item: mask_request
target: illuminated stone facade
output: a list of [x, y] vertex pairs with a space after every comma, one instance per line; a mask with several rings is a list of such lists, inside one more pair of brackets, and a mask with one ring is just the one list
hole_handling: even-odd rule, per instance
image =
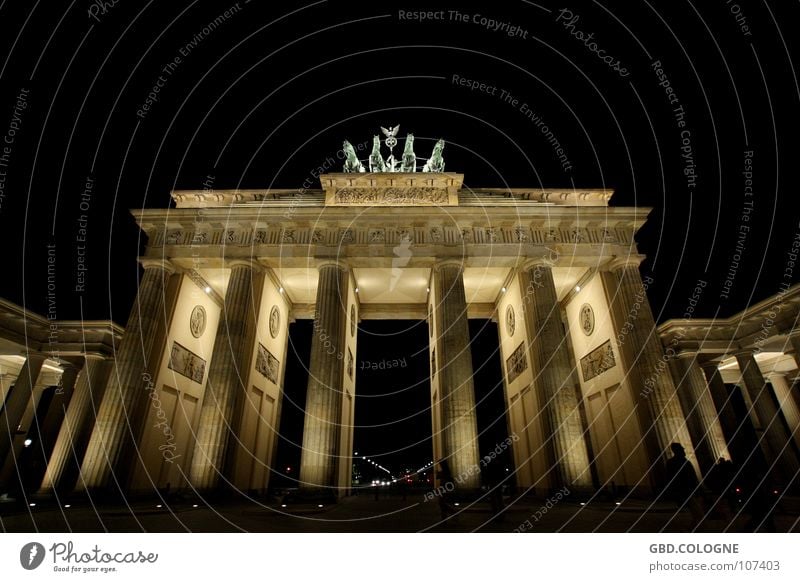
[[[798, 336], [795, 327], [800, 292], [793, 288], [780, 298], [783, 309], [754, 359], [758, 330], [729, 321], [670, 321], [655, 329], [634, 237], [650, 209], [607, 206], [612, 193], [604, 190], [463, 189], [461, 174], [323, 174], [321, 190], [208, 190], [172, 192], [176, 208], [132, 211], [147, 240], [139, 291], [124, 333], [110, 323], [94, 322], [95, 347], [84, 349], [67, 337], [75, 329], [60, 325], [60, 354], [50, 357], [45, 340], [23, 347], [19, 307], [3, 304], [10, 316], [1, 320], [2, 354], [4, 489], [14, 489], [14, 468], [35, 415], [52, 431], [37, 489], [151, 491], [157, 489], [266, 491], [278, 441], [289, 328], [296, 319], [315, 319], [299, 486], [348, 493], [351, 475], [358, 321], [365, 319], [425, 319], [430, 329], [433, 459], [448, 459], [452, 473], [470, 475], [459, 483], [466, 489], [479, 486], [475, 402], [483, 387], [474, 385], [467, 318], [488, 318], [497, 321], [517, 489], [542, 494], [566, 485], [579, 491], [610, 487], [651, 492], [671, 442], [683, 443], [692, 462], [704, 473], [719, 456], [730, 456], [719, 382], [737, 382], [754, 404], [752, 422], [765, 435], [763, 452], [769, 460], [783, 455], [779, 480], [797, 470], [787, 432], [768, 427], [779, 412], [797, 440], [799, 419], [796, 387]], [[35, 406], [40, 388], [59, 384], [70, 384], [62, 402], [42, 411]], [[767, 378], [780, 406], [763, 396]], [[65, 478], [71, 457], [81, 462]], [[48, 325], [30, 314], [27, 324]]]

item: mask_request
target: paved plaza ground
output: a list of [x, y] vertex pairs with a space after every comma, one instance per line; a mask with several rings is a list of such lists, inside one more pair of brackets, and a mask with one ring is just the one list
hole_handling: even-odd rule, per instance
[[[546, 499], [525, 498], [508, 505], [501, 520], [492, 520], [492, 510], [486, 501], [460, 503], [455, 515], [443, 520], [437, 498], [426, 502], [425, 495], [414, 492], [404, 499], [400, 494], [378, 498], [363, 495], [347, 497], [334, 504], [298, 503], [281, 507], [280, 501], [222, 502], [212, 506], [200, 499], [178, 500], [168, 503], [157, 499], [133, 501], [127, 504], [92, 506], [87, 499], [56, 502], [52, 499], [28, 500], [36, 505], [0, 504], [0, 529], [7, 532], [304, 532], [512, 532], [519, 530], [534, 532], [683, 532], [691, 530], [692, 518], [688, 511], [677, 511], [674, 504], [636, 500], [591, 502], [582, 506], [577, 500], [563, 499], [548, 508]], [[704, 521], [696, 531], [709, 532], [745, 532], [754, 530], [750, 515], [742, 510], [728, 522], [715, 515]], [[800, 504], [796, 498], [785, 498], [773, 518], [775, 532], [800, 532]]]

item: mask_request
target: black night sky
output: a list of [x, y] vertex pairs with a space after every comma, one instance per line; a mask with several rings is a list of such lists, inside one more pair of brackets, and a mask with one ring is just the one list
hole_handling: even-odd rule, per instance
[[[795, 197], [800, 89], [794, 69], [800, 8], [795, 2], [715, 1], [493, 2], [470, 8], [456, 3], [203, 1], [79, 2], [0, 2], [0, 140], [0, 223], [4, 238], [5, 267], [0, 295], [40, 313], [46, 311], [47, 245], [56, 245], [58, 318], [111, 319], [123, 325], [136, 292], [137, 256], [144, 245], [128, 209], [169, 206], [171, 188], [200, 188], [208, 181], [218, 188], [299, 188], [346, 139], [354, 143], [370, 139], [380, 126], [397, 125], [416, 136], [419, 154], [444, 137], [447, 169], [464, 173], [467, 187], [579, 187], [615, 189], [612, 205], [654, 207], [637, 240], [647, 258], [641, 269], [655, 279], [648, 292], [658, 321], [683, 316], [698, 279], [708, 283], [694, 316], [727, 316], [780, 290], [800, 215]], [[366, 322], [359, 333], [359, 360], [406, 357], [409, 365], [390, 375], [359, 371], [357, 424], [391, 424], [391, 430], [363, 426], [356, 434], [356, 449], [385, 457], [391, 466], [430, 460], [425, 326], [407, 322]], [[476, 367], [489, 360], [475, 383], [488, 408], [481, 421], [483, 447], [505, 431], [502, 418], [491, 414], [499, 371], [494, 324], [472, 322]], [[291, 332], [298, 356], [287, 371], [287, 394], [302, 405], [302, 360], [307, 357], [310, 330], [300, 321]], [[564, 149], [570, 164], [563, 165], [534, 119], [542, 119]], [[85, 290], [76, 292], [78, 250], [85, 246]], [[299, 422], [298, 409], [286, 401], [283, 423]], [[91, 180], [89, 207], [81, 209], [81, 195]], [[412, 15], [419, 11], [440, 11], [424, 22]], [[732, 279], [728, 272], [740, 250], [741, 259]], [[744, 193], [747, 179], [752, 180], [752, 197]]]

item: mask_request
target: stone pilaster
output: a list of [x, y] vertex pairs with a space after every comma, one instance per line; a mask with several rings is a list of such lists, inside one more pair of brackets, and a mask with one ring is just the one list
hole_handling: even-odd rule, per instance
[[691, 437], [694, 443], [698, 463], [703, 474], [708, 472], [719, 458], [730, 458], [726, 440], [705, 377], [697, 362], [695, 353], [687, 352], [681, 352], [673, 360], [677, 373], [676, 381], [679, 398], [685, 414]]
[[791, 388], [786, 379], [784, 374], [774, 372], [768, 375], [768, 379], [772, 387], [792, 437], [800, 447], [800, 410], [795, 400], [791, 394]]
[[244, 383], [248, 380], [252, 357], [254, 332], [263, 284], [263, 270], [251, 261], [238, 260], [226, 263], [231, 269], [230, 277], [214, 343], [197, 434], [197, 438], [190, 468], [190, 481], [197, 490], [211, 490], [217, 487], [222, 476], [227, 480], [231, 478], [233, 455], [227, 455], [231, 432], [237, 432], [240, 422], [242, 403], [247, 391]]
[[651, 462], [658, 473], [671, 443], [677, 442], [683, 445], [690, 460], [695, 460], [694, 448], [676, 392], [668, 366], [664, 358], [664, 351], [657, 333], [654, 319], [638, 267], [640, 260], [639, 256], [628, 259], [616, 260], [608, 267], [616, 276], [618, 283], [617, 288], [608, 291], [612, 296], [617, 294], [623, 322], [622, 329], [618, 330], [618, 344], [628, 354], [631, 368], [629, 372], [631, 379], [638, 390], [637, 406], [646, 406], [656, 443], [648, 438], [648, 446], [656, 445], [659, 449], [651, 452]]
[[779, 483], [784, 484], [794, 477], [800, 466], [778, 415], [778, 411], [769, 392], [769, 388], [759, 368], [752, 351], [744, 350], [734, 354], [738, 362], [742, 380], [752, 403], [754, 415], [758, 422], [754, 427], [763, 452], [772, 475]]
[[445, 261], [434, 266], [433, 279], [437, 304], [434, 308], [438, 336], [435, 340], [438, 347], [437, 362], [439, 378], [442, 418], [443, 452], [456, 486], [463, 489], [471, 489], [480, 487], [479, 455], [473, 371], [467, 315], [467, 307], [463, 279], [463, 265], [456, 261]]
[[64, 472], [68, 466], [78, 467], [83, 459], [94, 422], [93, 412], [102, 400], [102, 394], [106, 384], [110, 362], [101, 356], [87, 353], [84, 365], [77, 377], [73, 393], [68, 405], [40, 488], [41, 492], [49, 492], [53, 490], [66, 489], [74, 485], [75, 471]]
[[0, 468], [7, 462], [6, 458], [13, 450], [14, 440], [17, 429], [22, 421], [32, 399], [42, 366], [46, 358], [43, 354], [29, 353], [21, 370], [0, 414]]
[[150, 361], [156, 337], [161, 324], [167, 316], [165, 309], [165, 294], [167, 282], [174, 269], [167, 261], [152, 259], [140, 259], [144, 272], [140, 281], [136, 301], [132, 308], [100, 406], [83, 461], [77, 490], [110, 488], [114, 482], [120, 490], [126, 486], [124, 482], [133, 461], [129, 453], [138, 437], [145, 418], [141, 413], [141, 404], [146, 393], [144, 389], [154, 372], [158, 362]]
[[349, 274], [346, 265], [336, 262], [320, 264], [317, 292], [314, 325], [311, 349], [300, 472], [300, 487], [305, 489], [334, 488], [337, 484], [343, 398], [343, 378], [345, 361]]
[[554, 468], [552, 483], [554, 487], [564, 486], [587, 489], [592, 486], [591, 472], [576, 388], [574, 383], [569, 348], [551, 268], [547, 263], [531, 262], [524, 266], [519, 275], [521, 288], [532, 292], [522, 304], [528, 333], [528, 352], [533, 366], [536, 389], [544, 414], [545, 444], [551, 464]]

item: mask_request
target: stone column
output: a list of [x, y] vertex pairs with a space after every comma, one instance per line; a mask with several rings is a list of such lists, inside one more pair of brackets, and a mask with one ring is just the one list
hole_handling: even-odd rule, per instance
[[[793, 356], [797, 370], [796, 374], [800, 372], [800, 329], [795, 329], [788, 332], [787, 344], [790, 344], [784, 352], [792, 356]], [[800, 376], [795, 376], [794, 382], [789, 384], [790, 393], [794, 400], [797, 407], [800, 408], [800, 386], [798, 386], [798, 379]]]
[[791, 394], [790, 387], [786, 379], [784, 374], [773, 372], [767, 376], [776, 396], [792, 437], [800, 447], [800, 410], [795, 400]]
[[22, 421], [32, 399], [42, 366], [46, 359], [45, 355], [37, 353], [29, 353], [21, 370], [0, 414], [0, 468], [6, 463], [6, 458], [12, 450], [17, 429]]
[[41, 448], [45, 456], [42, 460], [46, 463], [49, 458], [64, 418], [66, 409], [73, 395], [76, 379], [82, 366], [82, 361], [76, 362], [62, 362], [62, 373], [52, 399], [48, 406], [44, 417], [39, 426], [39, 432]]
[[333, 488], [337, 487], [337, 478], [343, 398], [344, 353], [346, 349], [345, 338], [346, 333], [349, 275], [347, 267], [342, 263], [330, 262], [319, 265], [319, 274], [309, 371], [300, 472], [300, 487], [304, 489]]
[[74, 468], [69, 479], [64, 470], [69, 466], [78, 467], [83, 459], [94, 422], [94, 413], [99, 405], [108, 375], [109, 361], [99, 355], [86, 354], [84, 366], [78, 375], [72, 397], [69, 402], [40, 488], [41, 492], [48, 492], [62, 488], [66, 489], [74, 485]]
[[192, 484], [197, 490], [214, 490], [218, 485], [222, 476], [229, 484], [233, 468], [233, 455], [228, 455], [230, 435], [239, 428], [242, 402], [247, 392], [245, 385], [252, 361], [253, 337], [263, 281], [263, 269], [253, 261], [235, 260], [225, 264], [231, 268], [230, 277], [214, 343], [189, 477]]
[[165, 307], [165, 291], [167, 280], [174, 270], [168, 261], [153, 259], [140, 259], [144, 272], [140, 281], [136, 302], [132, 307], [122, 340], [117, 351], [113, 368], [98, 411], [94, 428], [83, 461], [77, 490], [109, 488], [114, 481], [119, 488], [125, 487], [124, 481], [133, 461], [127, 454], [138, 437], [144, 420], [144, 415], [139, 414], [146, 386], [158, 363], [149, 361], [160, 323], [166, 318]]
[[17, 377], [15, 374], [7, 373], [0, 373], [0, 415], [4, 414], [2, 413], [3, 409], [5, 405], [5, 401], [8, 394], [12, 386], [15, 382]]
[[438, 331], [437, 344], [437, 364], [439, 372], [440, 398], [442, 414], [443, 453], [457, 488], [472, 489], [480, 487], [479, 455], [473, 371], [467, 315], [467, 307], [463, 279], [463, 267], [460, 261], [445, 261], [434, 266], [433, 280], [435, 287], [435, 296], [438, 303], [435, 307], [436, 327]]
[[655, 327], [655, 322], [638, 267], [641, 256], [615, 260], [609, 267], [616, 276], [619, 284], [617, 290], [608, 290], [613, 295], [617, 293], [624, 324], [618, 332], [621, 346], [629, 355], [632, 369], [628, 371], [632, 380], [639, 390], [637, 406], [643, 405], [647, 408], [659, 451], [650, 451], [657, 477], [662, 468], [661, 463], [671, 443], [677, 442], [683, 445], [690, 460], [695, 460], [694, 449], [664, 354], [664, 350]]
[[791, 347], [791, 352], [795, 360], [796, 365], [799, 370], [800, 368], [800, 329], [796, 329], [789, 332], [788, 342], [790, 343]]
[[703, 474], [707, 473], [714, 465], [719, 458], [730, 458], [726, 440], [724, 436], [717, 412], [705, 378], [696, 360], [697, 354], [690, 352], [680, 352], [673, 361], [677, 370], [678, 392], [680, 401], [683, 407], [690, 433], [695, 446], [698, 463]]
[[[705, 362], [700, 365], [705, 377], [711, 397], [718, 415], [719, 421], [724, 433], [728, 441], [733, 439], [739, 429], [740, 422], [738, 422], [730, 401], [730, 396], [720, 373], [717, 362]], [[728, 459], [733, 458], [729, 456]]]
[[744, 350], [734, 354], [738, 362], [743, 382], [752, 402], [754, 414], [758, 422], [755, 428], [757, 436], [771, 473], [780, 483], [785, 484], [793, 477], [800, 467], [797, 458], [792, 449], [771, 396], [768, 391], [767, 384], [759, 368], [752, 351]]
[[552, 269], [549, 264], [541, 261], [533, 261], [526, 264], [519, 274], [521, 289], [533, 291], [522, 304], [528, 333], [528, 350], [534, 371], [534, 379], [540, 404], [544, 411], [545, 446], [548, 450], [548, 456], [553, 467], [553, 488], [567, 486], [571, 488], [588, 489], [592, 487], [592, 481], [588, 454], [573, 375], [569, 348], [553, 277]]

